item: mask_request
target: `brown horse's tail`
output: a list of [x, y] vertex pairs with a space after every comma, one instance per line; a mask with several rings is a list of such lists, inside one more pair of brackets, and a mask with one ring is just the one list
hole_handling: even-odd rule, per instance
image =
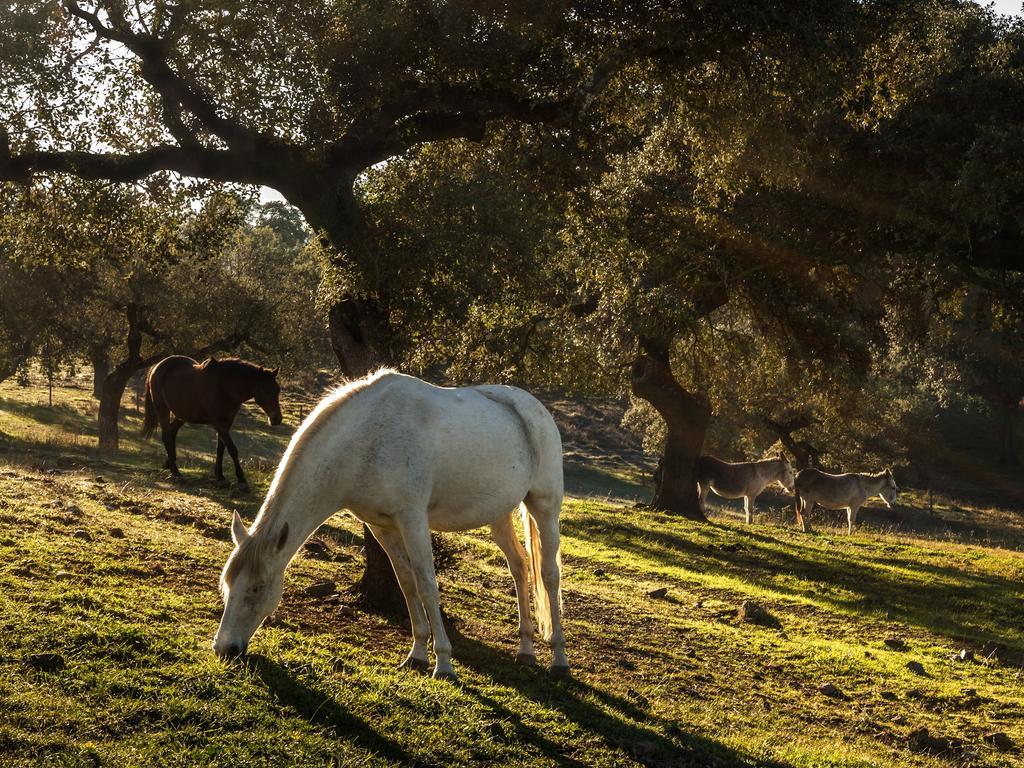
[[151, 369], [147, 376], [145, 387], [144, 421], [141, 431], [141, 435], [145, 438], [151, 437], [158, 423], [158, 417], [152, 391], [152, 383], [153, 369]]

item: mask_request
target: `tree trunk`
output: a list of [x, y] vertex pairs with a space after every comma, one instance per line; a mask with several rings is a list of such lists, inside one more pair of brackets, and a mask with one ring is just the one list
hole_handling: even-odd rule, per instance
[[706, 519], [700, 509], [697, 490], [696, 467], [710, 420], [711, 407], [704, 393], [688, 393], [676, 380], [671, 370], [667, 343], [660, 344], [641, 338], [641, 349], [633, 363], [631, 386], [633, 393], [653, 406], [666, 423], [667, 438], [656, 481], [656, 487], [652, 507], [692, 519], [702, 521]]
[[1015, 423], [1018, 409], [1014, 405], [1010, 404], [1005, 406], [1002, 428], [1000, 456], [1000, 463], [1011, 466], [1020, 466], [1020, 458], [1016, 448], [1015, 431]]
[[136, 369], [130, 365], [126, 364], [117, 367], [114, 371], [106, 376], [102, 384], [102, 394], [100, 399], [98, 421], [99, 451], [108, 453], [118, 450], [119, 442], [118, 422], [121, 402], [124, 391], [132, 374]]
[[[330, 308], [328, 318], [330, 340], [344, 375], [348, 378], [360, 377], [392, 361], [393, 345], [390, 338], [390, 329], [384, 315], [373, 302], [345, 297]], [[364, 606], [377, 612], [394, 616], [404, 616], [407, 612], [406, 604], [389, 558], [368, 527], [363, 525], [365, 569], [357, 588]]]
[[336, 302], [330, 309], [328, 315], [329, 338], [343, 374], [348, 378], [359, 378], [384, 365], [390, 364], [394, 359], [393, 342], [387, 318], [377, 304], [369, 300], [346, 297]]
[[797, 440], [792, 433], [811, 424], [802, 422], [798, 427], [791, 428], [786, 424], [774, 420], [770, 418], [765, 418], [764, 423], [774, 433], [793, 457], [795, 466], [799, 470], [815, 467], [820, 467], [820, 459], [821, 451], [813, 446], [806, 440]]
[[105, 354], [101, 352], [95, 352], [91, 357], [91, 363], [93, 367], [93, 397], [97, 400], [102, 400], [103, 390], [106, 379], [110, 373], [110, 364]]

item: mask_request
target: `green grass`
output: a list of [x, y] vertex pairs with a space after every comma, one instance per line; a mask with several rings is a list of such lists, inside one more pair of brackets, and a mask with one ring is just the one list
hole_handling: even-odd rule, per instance
[[[722, 506], [711, 524], [691, 523], [604, 498], [568, 500], [563, 523], [566, 629], [575, 678], [565, 682], [515, 665], [515, 607], [505, 563], [485, 532], [445, 537], [455, 555], [440, 576], [444, 609], [451, 616], [459, 684], [443, 683], [395, 669], [410, 643], [404, 626], [362, 611], [346, 588], [360, 575], [358, 524], [339, 514], [316, 535], [328, 546], [328, 561], [299, 556], [287, 574], [283, 606], [254, 638], [248, 662], [221, 663], [208, 649], [219, 618], [218, 573], [230, 549], [228, 525], [232, 508], [250, 520], [289, 432], [253, 419], [240, 425], [238, 442], [257, 492], [242, 498], [212, 483], [212, 436], [196, 428], [182, 430], [187, 485], [167, 482], [158, 445], [137, 440], [138, 417], [126, 413], [124, 450], [112, 459], [95, 457], [89, 437], [93, 406], [83, 389], [61, 388], [49, 410], [44, 390], [0, 384], [0, 507], [0, 766], [349, 765], [763, 765], [768, 766], [1021, 765], [1021, 753], [998, 753], [982, 736], [1000, 730], [1024, 746], [1024, 558], [1019, 514], [940, 498], [933, 518], [914, 494], [894, 513], [875, 511], [853, 538], [839, 532], [839, 518], [819, 512], [815, 534], [799, 534], [769, 497], [754, 527], [738, 523], [735, 506]], [[582, 472], [579, 490], [601, 497], [634, 488], [636, 478]], [[920, 753], [907, 737], [921, 727], [964, 744], [945, 756]], [[768, 608], [782, 625], [776, 629], [737, 622], [734, 609], [750, 598]], [[309, 598], [303, 588], [323, 577], [337, 581], [343, 591], [334, 602]], [[29, 658], [38, 653], [58, 653], [66, 665], [56, 673], [35, 670]], [[831, 699], [816, 690], [823, 682], [836, 684], [847, 698]], [[981, 658], [981, 647], [992, 640], [1006, 646], [996, 657]], [[979, 653], [974, 663], [951, 660], [962, 647]], [[914, 676], [904, 665], [913, 660], [923, 663], [927, 677]], [[883, 640], [904, 639], [906, 651], [891, 650]], [[665, 600], [645, 596], [655, 587], [668, 587]]]

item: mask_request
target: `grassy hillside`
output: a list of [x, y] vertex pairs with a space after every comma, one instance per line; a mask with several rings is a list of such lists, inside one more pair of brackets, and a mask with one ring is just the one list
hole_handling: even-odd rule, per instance
[[[410, 643], [405, 627], [362, 611], [347, 588], [360, 574], [357, 523], [339, 514], [317, 534], [325, 552], [300, 555], [288, 573], [282, 609], [254, 638], [247, 662], [221, 663], [208, 649], [219, 618], [218, 573], [230, 549], [228, 525], [232, 508], [250, 520], [288, 433], [253, 421], [243, 424], [238, 442], [257, 492], [244, 498], [211, 482], [212, 435], [194, 428], [183, 430], [186, 485], [166, 482], [157, 445], [128, 437], [116, 460], [98, 460], [87, 437], [93, 405], [83, 390], [60, 389], [50, 410], [45, 390], [0, 386], [0, 527], [0, 765], [449, 765], [475, 762], [499, 765], [1011, 766], [1023, 764], [1021, 751], [1001, 751], [984, 737], [997, 731], [1024, 747], [1024, 533], [1018, 513], [937, 498], [934, 518], [912, 494], [895, 512], [874, 512], [853, 538], [839, 533], [839, 518], [818, 513], [816, 534], [799, 534], [769, 499], [756, 526], [739, 524], [733, 507], [721, 507], [712, 524], [692, 524], [615, 501], [573, 498], [566, 505], [564, 527], [566, 629], [575, 679], [564, 681], [515, 665], [515, 607], [505, 563], [484, 532], [446, 537], [447, 563], [441, 573], [443, 606], [452, 620], [458, 685], [395, 669]], [[735, 611], [749, 599], [769, 610], [775, 626], [741, 621]], [[614, 477], [602, 494], [597, 473], [589, 473], [586, 487], [598, 495], [635, 486], [635, 478]], [[305, 587], [324, 578], [338, 583], [338, 595], [310, 598]], [[139, 420], [129, 412], [125, 431], [135, 432]], [[962, 648], [974, 653], [973, 661], [954, 659]]]

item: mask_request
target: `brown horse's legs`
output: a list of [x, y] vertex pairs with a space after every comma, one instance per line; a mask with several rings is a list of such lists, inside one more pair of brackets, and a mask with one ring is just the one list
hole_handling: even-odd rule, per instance
[[176, 436], [181, 427], [185, 422], [181, 419], [176, 418], [165, 427], [162, 427], [162, 440], [164, 444], [167, 455], [165, 467], [170, 470], [172, 475], [176, 477], [180, 476], [176, 461]]
[[223, 472], [223, 459], [225, 447], [224, 442], [218, 434], [217, 439], [215, 473], [215, 478], [219, 481], [224, 481], [225, 479]]
[[219, 440], [226, 448], [233, 461], [237, 479], [239, 485], [247, 485], [247, 481], [244, 475], [238, 456], [238, 451], [229, 433], [228, 428], [216, 428]]

